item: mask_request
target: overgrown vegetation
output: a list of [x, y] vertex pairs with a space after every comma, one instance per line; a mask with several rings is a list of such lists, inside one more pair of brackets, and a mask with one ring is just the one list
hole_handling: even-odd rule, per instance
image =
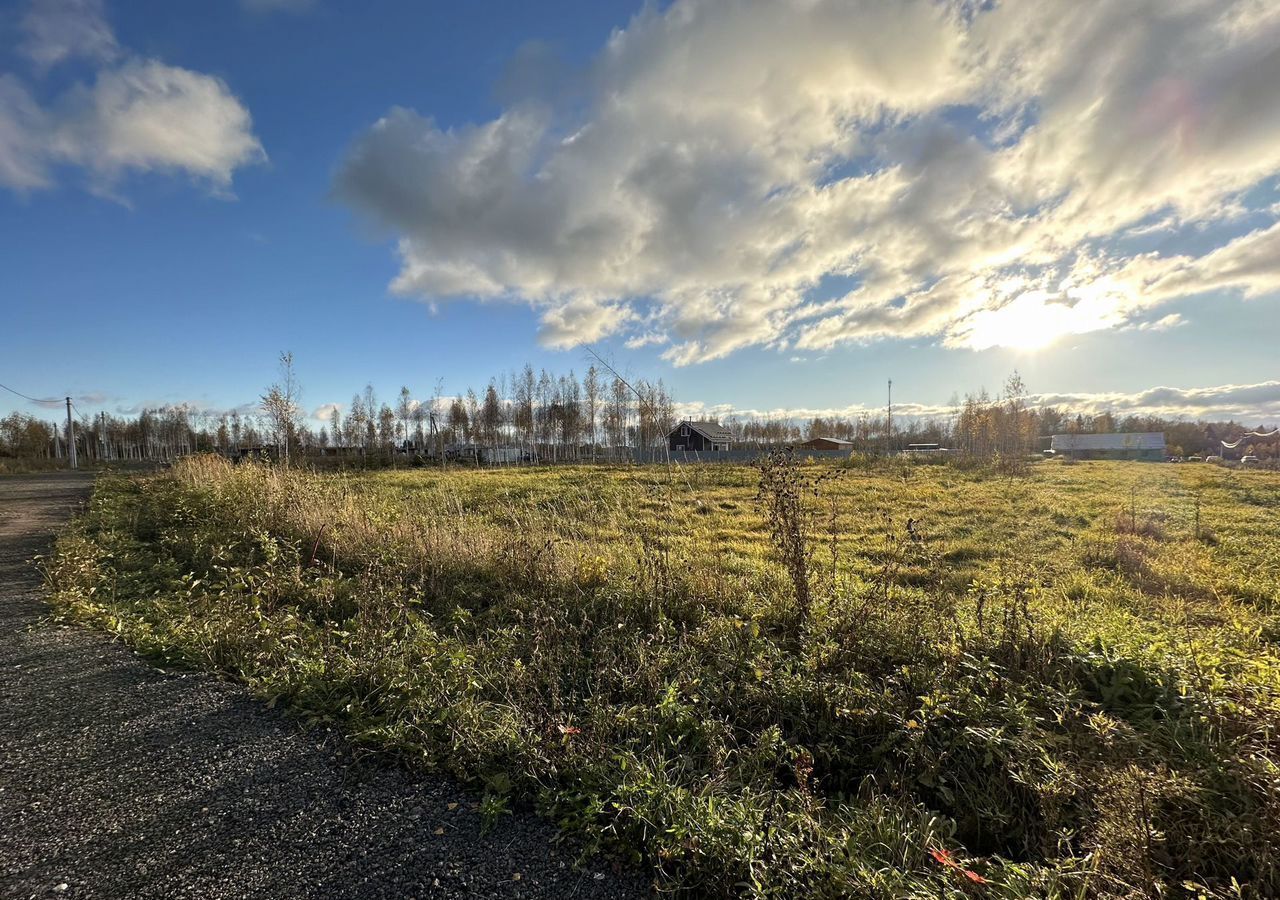
[[1280, 581], [1280, 477], [1269, 473], [1133, 464], [1038, 464], [1019, 478], [943, 466], [828, 469], [779, 456], [753, 467], [388, 472], [325, 476], [195, 457], [156, 477], [102, 479], [89, 511], [61, 541], [48, 570], [55, 605], [66, 615], [106, 628], [153, 656], [242, 678], [260, 696], [345, 728], [353, 739], [474, 782], [491, 817], [526, 799], [599, 848], [651, 869], [661, 886], [707, 896], [806, 897], [1274, 896], [1280, 889], [1276, 726]]
[[60, 459], [42, 458], [10, 458], [0, 457], [0, 475], [17, 474], [25, 474], [65, 470], [67, 466], [66, 462]]

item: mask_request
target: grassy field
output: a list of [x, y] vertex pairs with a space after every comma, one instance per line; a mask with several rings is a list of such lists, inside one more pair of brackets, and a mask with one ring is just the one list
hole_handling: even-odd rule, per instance
[[489, 817], [530, 802], [596, 848], [651, 870], [658, 886], [704, 896], [815, 897], [1276, 896], [1280, 891], [1280, 753], [1275, 736], [1280, 685], [1280, 475], [1196, 465], [1041, 462], [1017, 477], [938, 466], [732, 466], [422, 471], [322, 476], [193, 458], [156, 477], [102, 479], [89, 512], [61, 541], [48, 569], [52, 596], [62, 614], [109, 629], [159, 659], [221, 671], [312, 718], [339, 722], [354, 740], [474, 782]]

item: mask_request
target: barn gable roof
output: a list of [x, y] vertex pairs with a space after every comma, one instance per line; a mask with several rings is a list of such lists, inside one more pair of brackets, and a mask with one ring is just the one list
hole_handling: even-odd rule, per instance
[[1054, 452], [1079, 451], [1127, 450], [1133, 451], [1144, 450], [1164, 450], [1166, 445], [1164, 432], [1147, 433], [1066, 434], [1052, 435], [1051, 448]]
[[732, 433], [716, 422], [688, 420], [684, 420], [677, 424], [671, 435], [677, 434], [680, 428], [686, 426], [696, 431], [706, 439], [715, 443], [727, 443], [734, 440]]

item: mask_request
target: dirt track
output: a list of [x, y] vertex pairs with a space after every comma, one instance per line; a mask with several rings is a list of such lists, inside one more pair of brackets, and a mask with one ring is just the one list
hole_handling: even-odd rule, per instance
[[89, 494], [90, 479], [62, 474], [0, 477], [0, 897], [191, 898], [499, 897], [558, 898], [643, 897], [640, 883], [599, 868], [574, 869], [572, 853], [554, 844], [554, 828], [530, 814], [507, 816], [485, 837], [469, 796], [448, 780], [417, 776], [398, 767], [356, 760], [336, 733], [303, 730], [294, 720], [252, 699], [242, 688], [205, 675], [159, 671], [101, 632], [50, 624], [31, 557], [47, 549], [51, 534]]

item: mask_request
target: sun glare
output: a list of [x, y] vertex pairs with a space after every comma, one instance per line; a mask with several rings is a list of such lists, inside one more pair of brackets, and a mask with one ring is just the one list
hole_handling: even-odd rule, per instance
[[1073, 288], [1067, 292], [1069, 300], [1052, 297], [1043, 291], [1028, 291], [1000, 308], [980, 311], [971, 317], [965, 340], [969, 347], [980, 350], [998, 346], [1027, 351], [1036, 351], [1046, 348], [1063, 336], [1090, 332], [1118, 325], [1123, 318], [1119, 311], [1121, 306], [1113, 292], [1105, 289]]

